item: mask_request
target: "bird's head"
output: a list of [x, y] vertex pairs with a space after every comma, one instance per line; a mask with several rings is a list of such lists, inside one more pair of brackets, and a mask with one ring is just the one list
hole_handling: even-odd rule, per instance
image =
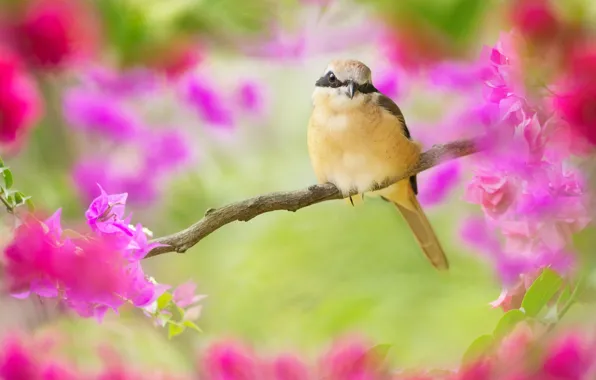
[[313, 94], [313, 100], [315, 103], [327, 101], [339, 107], [348, 107], [356, 105], [363, 101], [373, 93], [378, 92], [372, 83], [371, 75], [371, 71], [366, 65], [359, 61], [355, 60], [334, 60], [329, 63], [322, 76], [315, 82], [315, 90]]

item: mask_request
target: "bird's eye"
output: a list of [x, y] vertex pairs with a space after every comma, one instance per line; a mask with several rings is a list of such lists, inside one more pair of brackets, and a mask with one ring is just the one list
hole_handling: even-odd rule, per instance
[[329, 82], [332, 83], [336, 82], [337, 78], [336, 77], [333, 73], [329, 73], [328, 79], [329, 77]]

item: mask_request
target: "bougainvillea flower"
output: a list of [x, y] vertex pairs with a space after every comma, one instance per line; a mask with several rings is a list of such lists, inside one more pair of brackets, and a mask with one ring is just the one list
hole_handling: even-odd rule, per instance
[[12, 143], [23, 137], [32, 126], [36, 123], [40, 116], [42, 109], [42, 101], [37, 88], [33, 80], [26, 72], [18, 57], [5, 47], [0, 44], [0, 142], [5, 143]]

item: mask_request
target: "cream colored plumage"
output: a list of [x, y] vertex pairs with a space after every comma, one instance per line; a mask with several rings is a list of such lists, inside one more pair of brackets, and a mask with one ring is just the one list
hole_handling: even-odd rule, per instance
[[378, 92], [372, 83], [370, 69], [361, 62], [352, 60], [336, 60], [331, 62], [317, 83], [313, 96], [313, 108], [308, 127], [308, 148], [313, 168], [319, 183], [331, 182], [337, 186], [345, 196], [368, 193], [379, 195], [395, 204], [412, 230], [421, 248], [434, 266], [440, 269], [448, 269], [448, 261], [438, 240], [419, 204], [411, 181], [406, 179], [381, 190], [373, 191], [375, 186], [389, 179], [402, 175], [418, 161], [421, 150], [419, 145], [411, 140], [399, 108], [390, 100]]

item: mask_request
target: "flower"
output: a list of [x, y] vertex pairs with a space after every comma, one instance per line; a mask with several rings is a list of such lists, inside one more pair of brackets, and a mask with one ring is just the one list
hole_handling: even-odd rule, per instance
[[17, 18], [14, 27], [14, 38], [19, 49], [31, 64], [43, 69], [61, 68], [77, 59], [86, 58], [94, 52], [97, 46], [98, 26], [91, 10], [78, 1], [74, 0], [32, 0], [26, 5], [24, 13]]
[[143, 128], [140, 122], [135, 115], [127, 110], [118, 99], [98, 92], [87, 89], [72, 89], [66, 93], [63, 106], [65, 118], [70, 125], [82, 131], [99, 133], [120, 142], [130, 141], [137, 137], [141, 132]]
[[93, 231], [99, 232], [104, 234], [123, 233], [132, 236], [127, 224], [122, 220], [126, 202], [128, 195], [127, 193], [108, 195], [98, 183], [100, 191], [100, 195], [93, 200], [85, 213], [87, 220]]
[[234, 116], [232, 110], [228, 107], [224, 98], [212, 86], [208, 85], [204, 77], [192, 76], [186, 80], [183, 86], [184, 97], [187, 102], [205, 122], [217, 128], [229, 129], [234, 126]]
[[483, 169], [477, 174], [473, 178], [472, 182], [467, 185], [465, 197], [467, 201], [474, 203], [480, 204], [487, 215], [494, 218], [506, 212], [513, 203], [516, 196], [516, 188], [515, 181], [504, 174], [487, 169]]
[[454, 160], [443, 164], [430, 171], [424, 175], [423, 179], [424, 186], [420, 186], [420, 191], [418, 197], [421, 203], [427, 206], [439, 203], [444, 200], [458, 183], [461, 176], [461, 162]]
[[99, 185], [100, 193], [91, 203], [85, 215], [93, 233], [75, 238], [63, 238], [60, 218], [60, 209], [43, 223], [31, 216], [16, 230], [13, 240], [4, 250], [5, 270], [9, 289], [15, 296], [22, 298], [34, 293], [44, 297], [58, 298], [82, 317], [95, 317], [100, 321], [109, 309], [116, 310], [126, 303], [142, 308], [154, 302], [168, 287], [156, 283], [144, 274], [140, 261], [148, 252], [159, 244], [149, 243], [142, 224], [130, 227], [129, 218], [123, 219], [127, 194], [108, 194]]
[[511, 5], [510, 15], [513, 25], [524, 35], [534, 39], [546, 39], [554, 37], [560, 28], [560, 22], [549, 0], [523, 0]]
[[27, 74], [22, 65], [19, 58], [12, 52], [0, 44], [0, 142], [5, 143], [13, 143], [23, 137], [27, 132], [38, 120], [42, 111], [42, 100], [35, 84], [31, 77]]
[[256, 380], [260, 378], [258, 375], [259, 371], [259, 364], [256, 357], [248, 350], [234, 342], [220, 342], [209, 347], [204, 354], [201, 363], [202, 370], [205, 372], [204, 377], [209, 380]]
[[596, 76], [594, 69], [596, 66], [596, 46], [590, 46], [576, 49], [570, 54], [569, 63], [567, 68], [563, 75], [558, 93], [553, 100], [553, 107], [562, 118], [569, 123], [573, 131], [584, 137], [592, 144], [596, 144]]

